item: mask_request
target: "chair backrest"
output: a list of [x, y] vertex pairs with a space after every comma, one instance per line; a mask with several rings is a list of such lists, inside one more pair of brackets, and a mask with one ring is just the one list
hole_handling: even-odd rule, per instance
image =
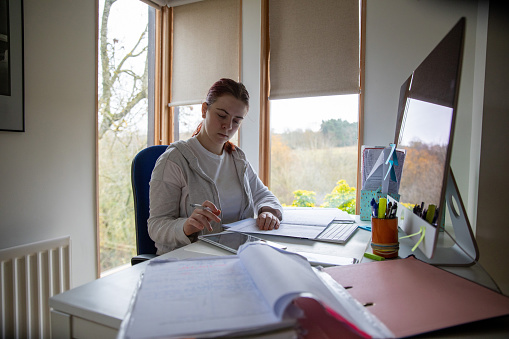
[[167, 149], [168, 145], [157, 145], [145, 148], [138, 153], [132, 161], [131, 174], [132, 187], [134, 199], [136, 238], [137, 254], [156, 254], [156, 249], [155, 244], [148, 233], [147, 221], [149, 217], [149, 184], [152, 172], [158, 157]]

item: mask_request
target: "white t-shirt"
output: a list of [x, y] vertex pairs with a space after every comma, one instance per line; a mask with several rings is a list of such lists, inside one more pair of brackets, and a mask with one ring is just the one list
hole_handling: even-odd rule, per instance
[[200, 166], [203, 170], [215, 183], [218, 190], [222, 215], [221, 223], [226, 224], [239, 220], [241, 205], [241, 187], [232, 155], [225, 152], [221, 155], [214, 154], [203, 147], [196, 137], [189, 138], [189, 145], [196, 156]]

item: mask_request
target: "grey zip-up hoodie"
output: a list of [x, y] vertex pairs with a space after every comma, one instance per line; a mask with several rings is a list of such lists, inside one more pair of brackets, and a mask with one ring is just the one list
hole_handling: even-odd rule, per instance
[[[178, 141], [171, 144], [157, 161], [150, 182], [150, 216], [148, 220], [148, 231], [150, 236], [155, 242], [158, 255], [168, 252], [196, 241], [198, 232], [189, 237], [184, 234], [183, 227], [184, 223], [194, 210], [189, 204], [194, 203], [200, 204], [207, 200], [213, 202], [217, 208], [221, 209], [217, 187], [211, 178], [206, 175], [199, 165], [198, 160], [185, 141]], [[256, 216], [257, 212], [263, 207], [270, 207], [278, 210], [282, 213], [282, 207], [277, 199], [260, 180], [241, 149], [237, 147], [232, 154], [242, 191], [240, 196], [241, 202], [240, 220]], [[216, 233], [223, 231], [222, 224], [211, 222], [214, 231], [203, 230], [199, 234]]]

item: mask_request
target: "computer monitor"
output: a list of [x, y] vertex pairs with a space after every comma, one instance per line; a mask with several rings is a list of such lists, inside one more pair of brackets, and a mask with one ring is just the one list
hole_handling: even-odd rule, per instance
[[[397, 147], [407, 150], [400, 185], [400, 206], [406, 206], [400, 214], [399, 226], [408, 235], [418, 233], [418, 235], [400, 240], [400, 256], [412, 254], [427, 262], [443, 265], [470, 265], [478, 259], [478, 249], [450, 166], [450, 162], [455, 125], [463, 52], [465, 18], [462, 18], [405, 81], [401, 86], [395, 140]], [[439, 235], [444, 226], [446, 208], [448, 209], [454, 231], [455, 245], [451, 246], [438, 245]], [[417, 215], [414, 210], [415, 205], [423, 206], [424, 210], [433, 209], [432, 204], [436, 207], [436, 213], [428, 214], [427, 220]], [[424, 237], [415, 251], [410, 250], [419, 240], [424, 233]]]

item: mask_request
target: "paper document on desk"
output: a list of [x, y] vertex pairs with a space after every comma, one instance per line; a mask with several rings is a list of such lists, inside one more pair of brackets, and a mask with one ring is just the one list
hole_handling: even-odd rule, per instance
[[233, 231], [245, 233], [254, 233], [293, 237], [309, 239], [315, 239], [325, 227], [333, 221], [338, 221], [342, 222], [353, 223], [354, 219], [347, 213], [336, 208], [285, 208], [283, 214], [283, 218], [278, 229], [270, 230], [260, 230], [256, 224], [256, 219], [250, 218], [229, 224], [222, 225], [224, 228]]
[[348, 213], [337, 208], [331, 208], [309, 207], [305, 208], [291, 207], [285, 207], [283, 211], [283, 218], [282, 223], [289, 224], [316, 226], [320, 226], [324, 227], [331, 223], [331, 221], [335, 221], [354, 222], [354, 219]]
[[274, 235], [283, 236], [302, 238], [309, 239], [313, 239], [317, 237], [324, 228], [324, 226], [313, 226], [281, 223], [278, 229], [268, 230], [260, 230], [256, 223], [256, 219], [252, 218], [248, 218], [240, 221], [229, 224], [222, 225], [224, 228], [230, 231], [240, 232], [245, 233], [253, 233]]
[[[361, 152], [361, 164], [362, 190], [372, 191], [376, 191], [382, 184], [387, 177], [387, 172], [389, 164], [387, 162], [387, 152], [388, 148], [376, 146], [367, 146], [363, 145]], [[396, 180], [385, 180], [388, 185], [387, 193], [398, 193], [402, 171], [406, 154], [405, 150], [397, 149], [395, 150], [398, 161], [398, 165], [393, 167]]]
[[[296, 254], [278, 250], [264, 244], [250, 243], [241, 247], [238, 255], [232, 256], [200, 258], [177, 261], [159, 260], [151, 260], [146, 269], [128, 312], [122, 323], [118, 338], [144, 338], [205, 337], [216, 336], [258, 334], [280, 328], [291, 328], [301, 321], [302, 315], [314, 314], [308, 307], [310, 300], [319, 303], [321, 311], [328, 320], [324, 327], [333, 324], [337, 334], [352, 331], [364, 336], [381, 337], [393, 337], [392, 333], [358, 302], [353, 299], [346, 290], [336, 283], [326, 274], [311, 268], [306, 259]], [[313, 326], [320, 326], [319, 321], [313, 321]]]
[[368, 175], [363, 175], [363, 180], [364, 178], [362, 189], [365, 190], [376, 190], [380, 185], [383, 180], [383, 163], [384, 161], [383, 156], [383, 152], [379, 152], [378, 157], [374, 156], [374, 151], [365, 153], [372, 156], [367, 156], [363, 159], [365, 160], [363, 167], [364, 173]]

